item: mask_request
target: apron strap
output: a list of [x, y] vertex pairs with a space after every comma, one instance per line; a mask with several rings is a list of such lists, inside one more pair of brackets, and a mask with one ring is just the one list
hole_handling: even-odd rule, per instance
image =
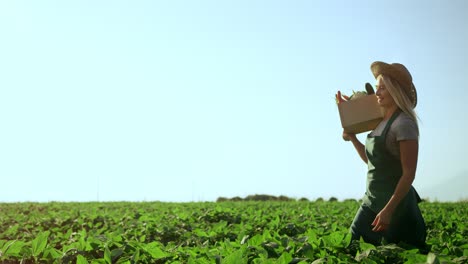
[[388, 132], [390, 129], [391, 125], [396, 118], [397, 118], [401, 111], [400, 109], [397, 109], [392, 115], [388, 122], [387, 123], [382, 133], [381, 134], [382, 137], [386, 138], [386, 136]]

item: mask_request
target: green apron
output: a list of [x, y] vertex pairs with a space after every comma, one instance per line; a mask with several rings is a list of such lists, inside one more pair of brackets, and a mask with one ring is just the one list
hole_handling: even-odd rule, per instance
[[[386, 136], [392, 124], [401, 112], [399, 109], [390, 118], [380, 136], [374, 136], [368, 135], [365, 147], [368, 160], [368, 168], [366, 192], [363, 198], [363, 206], [368, 206], [376, 215], [382, 210], [391, 198], [402, 175], [403, 171], [401, 161], [393, 156], [386, 148]], [[392, 216], [389, 232], [384, 236], [393, 241], [406, 241], [415, 244], [424, 244], [426, 236], [426, 227], [420, 211], [417, 205], [421, 200], [415, 189], [411, 186], [410, 190], [404, 198], [400, 202]]]
[[368, 135], [365, 146], [368, 163], [367, 185], [365, 195], [363, 199], [363, 203], [375, 212], [378, 213], [387, 203], [393, 194], [395, 189], [402, 174], [402, 170], [401, 161], [394, 157], [386, 148], [386, 136], [393, 122], [399, 114], [399, 109], [390, 118], [380, 136], [374, 136]]

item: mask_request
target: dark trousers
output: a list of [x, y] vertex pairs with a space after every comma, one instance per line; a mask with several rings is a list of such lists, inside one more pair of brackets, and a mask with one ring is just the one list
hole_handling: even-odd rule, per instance
[[382, 239], [389, 243], [396, 243], [403, 242], [412, 246], [423, 249], [427, 246], [425, 242], [427, 233], [425, 223], [419, 208], [416, 202], [409, 203], [403, 208], [398, 208], [392, 217], [389, 227], [386, 231], [376, 232], [372, 231], [373, 226], [371, 225], [377, 214], [368, 207], [362, 204], [357, 212], [350, 229], [352, 236], [352, 240], [358, 240], [362, 237], [364, 241], [375, 245], [379, 245], [382, 243]]

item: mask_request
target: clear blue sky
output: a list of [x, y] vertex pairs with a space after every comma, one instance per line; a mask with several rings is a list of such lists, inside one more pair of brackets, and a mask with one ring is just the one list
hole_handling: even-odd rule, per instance
[[[366, 168], [349, 142], [344, 142], [334, 95], [337, 90], [347, 93], [364, 88], [365, 82], [376, 83], [368, 67], [375, 60], [404, 63], [411, 71], [419, 96], [417, 111], [421, 120], [420, 154], [415, 184], [422, 197], [441, 200], [455, 200], [463, 197], [468, 171], [466, 134], [468, 129], [466, 101], [468, 66], [468, 2], [463, 0], [443, 1], [242, 1], [0, 1], [0, 202], [29, 201], [152, 201], [213, 201], [220, 197], [244, 196], [259, 193], [314, 199], [319, 197], [360, 198], [364, 192]], [[447, 185], [457, 191], [435, 192], [434, 187]]]

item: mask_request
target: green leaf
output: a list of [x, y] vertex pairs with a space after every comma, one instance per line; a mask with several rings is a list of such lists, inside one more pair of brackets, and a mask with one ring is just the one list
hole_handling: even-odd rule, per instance
[[56, 249], [52, 247], [48, 247], [44, 250], [43, 257], [43, 258], [48, 259], [57, 259], [61, 257], [62, 255], [62, 253]]
[[293, 258], [290, 253], [284, 252], [278, 259], [277, 263], [280, 264], [287, 264], [291, 262]]
[[76, 264], [89, 264], [89, 263], [84, 256], [80, 255], [78, 255], [77, 258]]
[[248, 240], [249, 239], [249, 235], [244, 235], [240, 243], [241, 245], [245, 244]]
[[253, 237], [248, 239], [247, 242], [248, 245], [255, 246], [261, 245], [264, 240], [262, 235], [261, 235], [258, 234]]
[[315, 260], [310, 264], [322, 264], [327, 263], [327, 260], [324, 258], [320, 258]]
[[314, 244], [319, 244], [317, 243], [318, 241], [316, 232], [312, 229], [309, 229], [306, 235], [309, 242], [309, 243]]
[[111, 251], [111, 258], [114, 259], [115, 259], [121, 256], [124, 252], [121, 248], [118, 248]]
[[132, 263], [129, 259], [132, 257], [122, 257], [124, 258], [119, 258], [116, 263], [117, 264], [130, 264]]
[[4, 256], [10, 257], [19, 257], [20, 255], [20, 253], [25, 243], [21, 241], [14, 240], [14, 241], [7, 242], [3, 247], [2, 252], [4, 252]]
[[432, 252], [428, 254], [427, 257], [426, 263], [429, 264], [440, 264], [440, 262], [436, 255]]
[[342, 241], [342, 245], [345, 246], [349, 245], [351, 242], [351, 240], [352, 236], [350, 232], [348, 232], [345, 236]]
[[135, 251], [134, 255], [133, 253], [132, 259], [134, 263], [138, 263], [140, 259], [140, 250], [137, 248]]
[[106, 247], [104, 253], [104, 258], [106, 262], [106, 263], [111, 264], [112, 264], [112, 261], [111, 254], [110, 250]]
[[164, 258], [168, 256], [168, 254], [163, 251], [160, 247], [159, 243], [155, 242], [153, 242], [144, 246], [144, 249], [155, 259], [160, 259]]
[[339, 232], [334, 232], [328, 236], [328, 242], [331, 246], [335, 247], [340, 245], [344, 237], [344, 234]]
[[361, 240], [360, 242], [360, 246], [361, 252], [364, 251], [371, 249], [376, 249], [376, 248], [373, 244], [367, 243]]
[[246, 259], [243, 258], [243, 255], [244, 251], [242, 250], [237, 250], [226, 257], [222, 263], [229, 264], [242, 264], [246, 263]]
[[95, 259], [91, 260], [91, 264], [106, 264], [106, 260], [102, 259], [104, 258], [98, 258], [100, 259]]
[[193, 231], [197, 236], [202, 237], [209, 237], [209, 235], [204, 231], [200, 229], [197, 229]]
[[44, 232], [42, 232], [38, 234], [38, 235], [32, 242], [32, 254], [35, 258], [36, 257], [43, 252], [47, 245], [47, 242], [50, 232], [48, 231]]

